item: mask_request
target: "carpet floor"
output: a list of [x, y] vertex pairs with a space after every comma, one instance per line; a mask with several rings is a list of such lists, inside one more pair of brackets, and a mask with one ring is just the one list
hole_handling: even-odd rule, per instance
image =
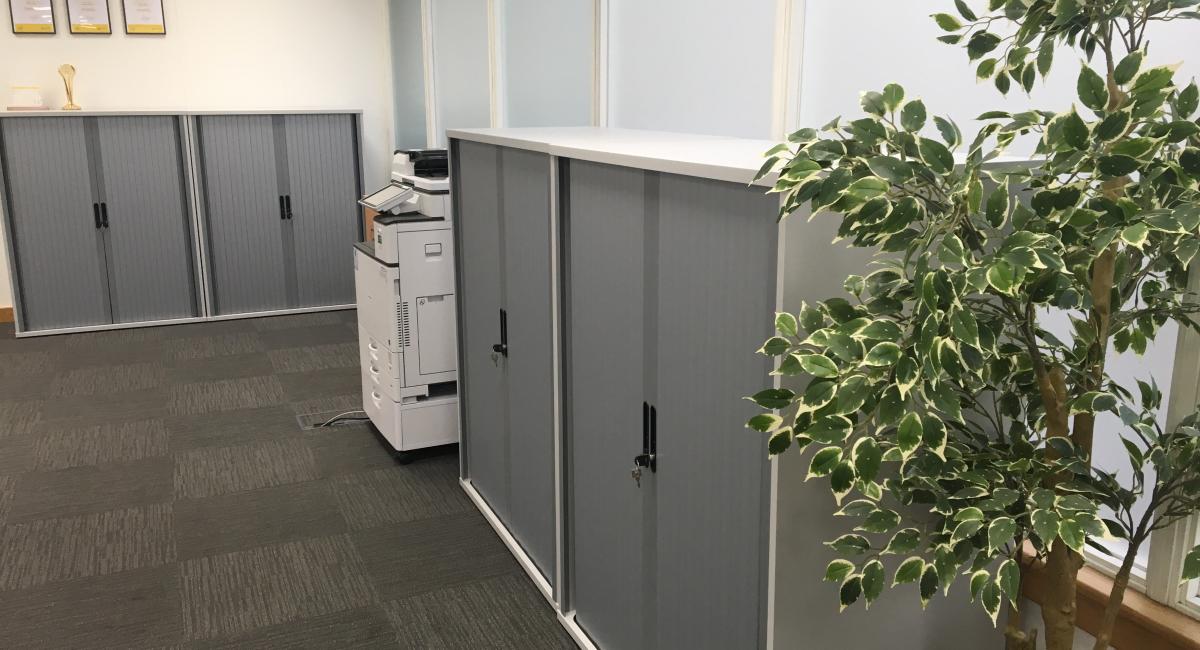
[[432, 450], [408, 465], [398, 465], [366, 423], [302, 431], [296, 416], [361, 408], [355, 314], [347, 311], [15, 340], [11, 326], [0, 326], [0, 648], [513, 648], [574, 648], [555, 615], [457, 484], [457, 447]]

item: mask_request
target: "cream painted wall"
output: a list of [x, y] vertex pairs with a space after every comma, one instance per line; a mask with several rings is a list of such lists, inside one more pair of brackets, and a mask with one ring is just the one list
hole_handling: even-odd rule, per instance
[[[53, 36], [15, 36], [6, 24], [0, 31], [0, 107], [7, 105], [10, 84], [40, 84], [46, 102], [53, 107], [65, 103], [65, 93], [55, 69], [63, 62], [76, 66], [76, 101], [86, 110], [156, 109], [177, 110], [216, 110], [344, 108], [363, 110], [364, 182], [367, 186], [385, 182], [393, 144], [393, 99], [387, 0], [168, 0], [164, 3], [167, 27], [166, 36], [125, 36], [119, 0], [110, 1], [115, 33], [109, 36], [79, 36], [68, 34], [64, 1], [54, 0], [59, 32]], [[0, 247], [0, 308], [12, 304], [5, 251]]]

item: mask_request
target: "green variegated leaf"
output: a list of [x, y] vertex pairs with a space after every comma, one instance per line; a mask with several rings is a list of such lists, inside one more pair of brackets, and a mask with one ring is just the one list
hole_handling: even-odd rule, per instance
[[925, 561], [919, 557], [910, 557], [900, 564], [894, 575], [892, 586], [916, 582], [921, 579], [926, 565]]
[[881, 595], [885, 583], [884, 568], [882, 563], [877, 560], [873, 560], [864, 567], [862, 573], [862, 584], [863, 594], [868, 607], [875, 600]]
[[851, 432], [853, 425], [849, 419], [841, 415], [827, 415], [816, 420], [813, 424], [802, 432], [815, 441], [829, 445], [839, 444], [845, 441]]
[[839, 447], [831, 447], [820, 449], [811, 459], [809, 469], [806, 480], [816, 477], [828, 476], [839, 463], [841, 461], [843, 450]]
[[951, 544], [955, 544], [960, 541], [971, 538], [983, 528], [983, 522], [978, 520], [965, 520], [958, 524], [955, 528], [951, 536]]
[[838, 558], [833, 560], [827, 565], [824, 580], [830, 582], [843, 583], [856, 569], [855, 564], [847, 560]]
[[1006, 597], [1015, 608], [1020, 595], [1020, 588], [1021, 582], [1020, 569], [1017, 563], [1011, 559], [1006, 559], [999, 567], [996, 574], [996, 583], [1002, 596]]
[[897, 431], [897, 445], [906, 459], [914, 452], [921, 442], [923, 435], [923, 428], [920, 416], [915, 413], [909, 412], [901, 421]]
[[980, 597], [984, 588], [988, 583], [991, 578], [991, 574], [986, 569], [981, 569], [973, 572], [969, 580], [971, 600], [974, 601]]
[[864, 532], [878, 534], [887, 532], [895, 528], [900, 523], [900, 515], [893, 511], [885, 509], [878, 509], [870, 514], [862, 524], [854, 529]]
[[825, 544], [841, 555], [860, 555], [870, 550], [871, 546], [869, 541], [861, 535], [849, 534], [843, 535], [832, 541]]
[[1089, 66], [1083, 65], [1077, 83], [1077, 90], [1080, 101], [1086, 106], [1096, 112], [1102, 111], [1107, 105], [1109, 95], [1107, 85], [1104, 79]]
[[1000, 517], [993, 520], [988, 527], [988, 541], [989, 549], [994, 551], [1000, 549], [1006, 544], [1012, 543], [1018, 528], [1017, 523], [1010, 517]]
[[830, 378], [837, 377], [839, 373], [838, 368], [835, 362], [827, 357], [821, 355], [809, 354], [799, 355], [799, 362], [804, 371], [818, 378]]
[[747, 425], [748, 427], [757, 431], [766, 433], [774, 430], [780, 426], [783, 422], [783, 418], [777, 415], [768, 413], [766, 414], [760, 414], [755, 416], [750, 419]]
[[787, 313], [778, 313], [776, 316], [776, 328], [780, 333], [790, 337], [797, 337], [799, 330], [799, 325], [797, 319], [794, 315]]
[[768, 442], [768, 451], [771, 456], [776, 456], [786, 451], [792, 444], [795, 437], [791, 427], [784, 427], [771, 435]]
[[858, 600], [862, 593], [862, 579], [857, 575], [846, 580], [841, 586], [839, 591], [840, 607], [839, 611], [844, 610]]
[[830, 486], [836, 502], [840, 504], [842, 500], [850, 491], [853, 487], [855, 478], [855, 473], [852, 464], [847, 461], [843, 461], [834, 467], [830, 475]]
[[937, 568], [933, 565], [927, 564], [922, 572], [919, 584], [920, 596], [923, 610], [926, 607], [930, 599], [936, 594], [940, 583]]
[[795, 396], [791, 390], [782, 388], [773, 388], [761, 391], [750, 398], [747, 398], [764, 408], [771, 409], [780, 409], [785, 408], [790, 405]]
[[893, 365], [900, 359], [902, 352], [900, 348], [897, 344], [890, 342], [881, 342], [871, 348], [864, 359], [863, 364], [870, 366], [889, 366]]
[[1200, 546], [1197, 546], [1189, 551], [1185, 557], [1182, 572], [1182, 580], [1186, 581], [1200, 578]]
[[921, 534], [919, 530], [915, 528], [906, 528], [895, 533], [883, 552], [885, 554], [902, 554], [911, 552], [916, 549], [920, 542]]
[[1058, 536], [1060, 518], [1056, 512], [1049, 510], [1040, 509], [1032, 512], [1031, 520], [1034, 531], [1042, 541], [1047, 548], [1051, 547], [1054, 541]]
[[882, 461], [883, 451], [872, 437], [864, 437], [856, 441], [851, 452], [857, 477], [865, 481], [874, 481], [878, 474]]

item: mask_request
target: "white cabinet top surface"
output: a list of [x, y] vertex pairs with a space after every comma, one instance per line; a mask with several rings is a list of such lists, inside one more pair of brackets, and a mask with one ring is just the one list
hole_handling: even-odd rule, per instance
[[763, 154], [777, 143], [771, 141], [653, 131], [592, 127], [531, 127], [519, 128], [450, 129], [447, 137], [540, 152], [555, 156], [738, 183], [749, 183], [765, 160]]

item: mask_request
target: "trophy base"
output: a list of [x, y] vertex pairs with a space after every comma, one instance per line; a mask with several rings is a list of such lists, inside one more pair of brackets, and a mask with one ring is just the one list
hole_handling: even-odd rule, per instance
[[63, 106], [61, 110], [66, 111], [78, 111], [82, 110], [79, 105], [72, 103]]

